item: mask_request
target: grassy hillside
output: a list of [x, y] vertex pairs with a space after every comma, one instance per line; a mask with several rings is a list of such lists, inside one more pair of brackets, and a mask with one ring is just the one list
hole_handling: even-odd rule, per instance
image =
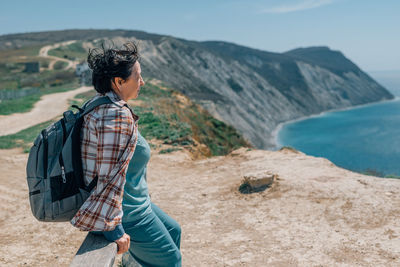
[[[54, 65], [54, 69], [50, 71], [49, 67], [50, 59], [39, 57], [38, 54], [41, 46], [30, 46], [19, 49], [11, 49], [4, 51], [0, 51], [0, 115], [6, 115], [17, 112], [27, 112], [33, 107], [34, 103], [38, 101], [42, 95], [52, 93], [60, 92], [73, 89], [79, 87], [79, 82], [72, 69], [64, 70], [66, 62], [57, 61]], [[39, 62], [40, 72], [34, 73], [24, 72], [26, 62]]]
[[[138, 99], [130, 102], [136, 114], [140, 116], [139, 129], [142, 135], [149, 140], [153, 148], [162, 153], [166, 153], [177, 150], [186, 149], [193, 153], [194, 157], [203, 156], [224, 155], [237, 148], [250, 145], [237, 133], [234, 128], [214, 118], [206, 111], [179, 92], [162, 86], [161, 82], [150, 79], [148, 83], [142, 88]], [[5, 115], [17, 112], [28, 112], [43, 94], [58, 92], [72, 89], [79, 86], [77, 77], [75, 77], [73, 70], [63, 70], [67, 63], [58, 61], [52, 70], [48, 68], [50, 60], [37, 56], [41, 47], [37, 44], [17, 49], [9, 49], [5, 51], [0, 51], [0, 92], [18, 92], [12, 99], [3, 99], [0, 103], [0, 114]], [[0, 148], [23, 147], [26, 152], [29, 148], [31, 143], [40, 130], [51, 122], [46, 122], [12, 135], [0, 137]], [[85, 60], [88, 51], [81, 40], [74, 43], [49, 50], [48, 55], [80, 61]], [[40, 73], [24, 73], [25, 62], [40, 62]], [[94, 91], [79, 96], [71, 102], [79, 105], [94, 95]], [[101, 40], [91, 42], [96, 46], [100, 44]]]
[[[234, 128], [214, 118], [207, 112], [180, 93], [171, 89], [162, 86], [159, 82], [153, 81], [149, 81], [146, 85], [141, 88], [140, 97], [128, 103], [139, 117], [139, 130], [144, 137], [148, 140], [152, 148], [161, 153], [168, 153], [173, 151], [185, 149], [191, 152], [194, 158], [208, 156], [225, 155], [238, 147], [251, 147]], [[34, 139], [44, 127], [45, 128], [56, 119], [29, 128], [12, 135], [0, 136], [0, 149], [6, 149], [18, 147], [22, 147], [27, 153]], [[90, 92], [78, 95], [71, 103], [80, 105], [95, 95], [95, 90]]]
[[[129, 103], [135, 113], [140, 117], [139, 122], [139, 130], [144, 137], [152, 144], [153, 148], [160, 148], [160, 153], [167, 153], [175, 150], [186, 149], [190, 151], [195, 157], [202, 156], [226, 155], [233, 150], [243, 146], [250, 147], [250, 146], [233, 127], [226, 124], [214, 118], [206, 111], [179, 92], [163, 86], [159, 81], [149, 80], [141, 89], [138, 99], [130, 101]], [[74, 103], [79, 105], [94, 95], [94, 91], [92, 92], [78, 95]]]
[[50, 50], [48, 54], [52, 56], [56, 56], [56, 57], [72, 59], [72, 60], [79, 59], [81, 60], [86, 58], [88, 53], [87, 54], [87, 50], [83, 48], [82, 43], [84, 42], [80, 41], [64, 46], [61, 46], [57, 48]]

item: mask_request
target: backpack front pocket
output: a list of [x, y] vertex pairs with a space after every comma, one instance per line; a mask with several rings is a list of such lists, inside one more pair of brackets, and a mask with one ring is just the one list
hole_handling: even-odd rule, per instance
[[45, 215], [44, 202], [45, 201], [44, 196], [44, 183], [43, 178], [31, 177], [27, 177], [28, 186], [29, 190], [29, 198], [31, 210], [34, 216], [39, 220], [44, 219]]

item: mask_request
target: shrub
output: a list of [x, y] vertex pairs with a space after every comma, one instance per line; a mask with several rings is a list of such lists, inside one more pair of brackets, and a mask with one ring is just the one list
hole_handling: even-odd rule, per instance
[[369, 175], [369, 176], [384, 177], [384, 174], [381, 172], [374, 169], [367, 168], [366, 170], [362, 172], [362, 174]]
[[65, 68], [65, 67], [69, 64], [63, 61], [58, 61], [53, 65], [55, 66], [53, 66], [55, 70], [60, 70]]
[[159, 154], [163, 154], [170, 153], [175, 151], [179, 151], [183, 149], [177, 148], [166, 148], [168, 149], [164, 149], [159, 152]]

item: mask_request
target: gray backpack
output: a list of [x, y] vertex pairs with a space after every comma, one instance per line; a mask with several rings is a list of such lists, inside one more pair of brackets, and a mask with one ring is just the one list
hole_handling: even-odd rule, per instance
[[29, 190], [29, 197], [31, 209], [34, 216], [40, 221], [68, 221], [72, 219], [81, 206], [86, 200], [97, 183], [97, 176], [87, 187], [84, 182], [81, 157], [80, 138], [80, 134], [84, 116], [96, 107], [100, 105], [113, 103], [108, 97], [104, 96], [87, 103], [81, 108], [74, 106], [80, 110], [75, 113], [70, 110], [63, 113], [63, 118], [41, 131], [30, 150], [27, 165], [27, 179]]

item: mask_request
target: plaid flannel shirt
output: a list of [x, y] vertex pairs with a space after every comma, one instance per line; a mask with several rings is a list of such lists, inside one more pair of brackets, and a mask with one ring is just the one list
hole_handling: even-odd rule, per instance
[[[86, 231], [111, 231], [121, 222], [122, 216], [122, 199], [126, 173], [129, 162], [133, 154], [137, 140], [137, 123], [138, 117], [131, 111], [129, 107], [125, 106], [126, 102], [122, 100], [113, 92], [109, 92], [105, 94], [112, 100], [114, 104], [107, 104], [97, 107], [85, 116], [81, 132], [81, 150], [82, 164], [85, 183], [88, 184], [98, 175], [98, 180], [97, 185], [89, 197], [76, 214], [71, 221], [71, 224], [80, 229]], [[98, 93], [93, 99], [102, 96]]]

